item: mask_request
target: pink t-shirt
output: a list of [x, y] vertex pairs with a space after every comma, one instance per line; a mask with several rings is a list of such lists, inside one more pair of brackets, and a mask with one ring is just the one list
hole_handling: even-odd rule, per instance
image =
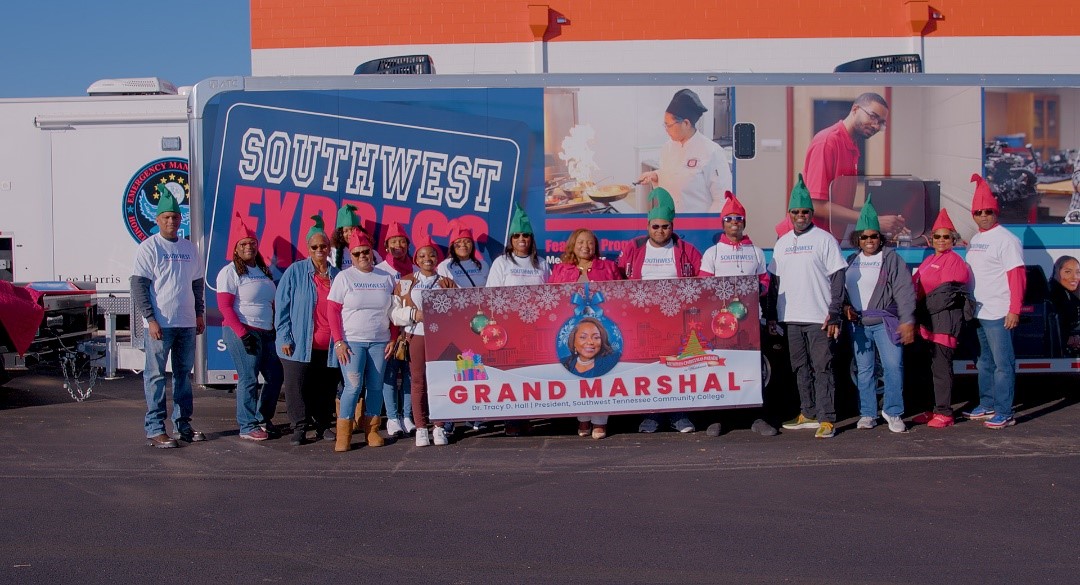
[[329, 324], [327, 310], [327, 299], [331, 286], [330, 280], [313, 274], [314, 281], [316, 288], [317, 298], [314, 313], [313, 341], [312, 345], [313, 349], [322, 350], [328, 350], [331, 337], [331, 330]]
[[[845, 128], [842, 120], [817, 133], [812, 140], [807, 150], [803, 173], [805, 183], [812, 199], [830, 201], [830, 185], [835, 178], [843, 176], [854, 176], [858, 174], [858, 162], [860, 153], [854, 141]], [[846, 190], [841, 193], [833, 192], [831, 200], [845, 207], [852, 208], [855, 192]], [[814, 223], [826, 231], [830, 231], [829, 217], [815, 215]]]

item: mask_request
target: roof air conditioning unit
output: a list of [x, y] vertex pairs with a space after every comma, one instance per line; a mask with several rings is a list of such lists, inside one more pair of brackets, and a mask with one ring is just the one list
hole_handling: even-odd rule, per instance
[[874, 57], [860, 59], [841, 64], [833, 70], [837, 73], [922, 73], [922, 60], [918, 54], [899, 54]]
[[435, 68], [432, 58], [428, 55], [409, 55], [377, 59], [363, 63], [356, 67], [353, 74], [435, 74]]
[[87, 94], [91, 96], [144, 95], [177, 95], [177, 88], [173, 83], [158, 77], [104, 79], [94, 82], [87, 90]]

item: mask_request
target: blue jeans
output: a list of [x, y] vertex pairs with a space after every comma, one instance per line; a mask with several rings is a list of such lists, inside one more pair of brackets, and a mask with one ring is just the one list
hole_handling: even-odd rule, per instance
[[385, 353], [386, 342], [347, 342], [351, 353], [348, 363], [341, 364], [344, 381], [344, 388], [340, 398], [339, 418], [354, 418], [362, 388], [365, 392], [365, 400], [364, 415], [380, 417], [383, 406], [382, 386], [386, 367]]
[[[413, 419], [413, 413], [411, 395], [411, 371], [409, 362], [392, 358], [386, 363], [383, 390], [383, 396], [388, 419]], [[397, 379], [400, 375], [402, 382], [401, 392], [398, 391]]]
[[875, 374], [875, 354], [880, 358], [885, 382], [883, 406], [883, 411], [891, 416], [902, 416], [904, 411], [903, 394], [903, 373], [902, 346], [892, 343], [884, 323], [872, 325], [853, 325], [853, 341], [854, 357], [857, 368], [857, 380], [860, 404], [860, 416], [877, 418], [877, 382]]
[[[259, 352], [253, 355], [247, 352], [242, 341], [228, 326], [222, 328], [222, 336], [238, 374], [236, 393], [236, 418], [242, 434], [252, 432], [261, 425], [269, 425], [276, 410], [283, 380], [283, 369], [275, 348], [275, 333], [271, 331], [262, 332], [251, 330], [259, 339]], [[258, 385], [258, 377], [261, 372], [265, 381], [261, 394]]]
[[979, 393], [981, 406], [995, 411], [998, 415], [1013, 416], [1013, 410], [1015, 375], [1015, 359], [1011, 331], [1004, 328], [1004, 319], [992, 320], [979, 319], [980, 326], [977, 330], [979, 345], [979, 354], [977, 362]]
[[153, 340], [147, 330], [144, 337], [145, 367], [143, 374], [145, 399], [147, 404], [144, 426], [148, 438], [165, 433], [165, 421], [167, 410], [165, 386], [166, 363], [171, 354], [173, 389], [173, 410], [172, 419], [177, 432], [191, 428], [190, 422], [193, 411], [193, 396], [190, 376], [194, 361], [195, 351], [196, 329], [192, 328], [162, 328], [162, 340]]

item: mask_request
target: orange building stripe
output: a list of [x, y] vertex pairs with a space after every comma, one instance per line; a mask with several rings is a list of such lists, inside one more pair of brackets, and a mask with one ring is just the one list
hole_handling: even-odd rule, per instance
[[[930, 23], [925, 30], [930, 37], [1007, 36], [1080, 36], [1080, 8], [1076, 3], [1051, 0], [931, 0], [817, 0], [794, 3], [735, 0], [677, 0], [659, 3], [655, 0], [564, 0], [547, 4], [551, 8], [547, 38], [550, 42], [585, 41], [887, 37], [912, 36], [912, 20], [932, 8], [944, 18]], [[251, 49], [392, 45], [533, 42], [528, 6], [539, 4], [538, 0], [251, 0]], [[557, 15], [567, 19], [567, 24], [554, 24]]]

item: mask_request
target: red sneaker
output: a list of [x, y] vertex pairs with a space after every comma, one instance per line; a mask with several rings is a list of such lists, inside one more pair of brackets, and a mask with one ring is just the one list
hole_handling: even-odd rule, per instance
[[933, 412], [924, 412], [924, 413], [914, 416], [911, 420], [912, 423], [917, 424], [928, 424], [935, 416]]
[[933, 414], [932, 418], [926, 423], [928, 427], [935, 428], [944, 428], [955, 425], [953, 417], [939, 414]]

